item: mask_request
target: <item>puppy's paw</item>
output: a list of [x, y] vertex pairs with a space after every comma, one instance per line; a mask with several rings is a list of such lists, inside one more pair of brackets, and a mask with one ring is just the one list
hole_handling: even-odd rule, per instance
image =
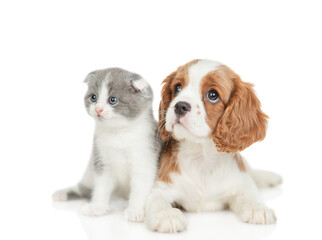
[[258, 170], [254, 170], [252, 174], [253, 177], [258, 187], [262, 188], [266, 188], [278, 186], [278, 185], [282, 184], [283, 180], [281, 176], [278, 174], [268, 171]]
[[106, 215], [109, 211], [109, 207], [106, 205], [98, 205], [91, 203], [89, 203], [82, 206], [80, 210], [81, 214], [88, 216], [101, 216]]
[[268, 187], [274, 187], [279, 185], [283, 183], [283, 180], [281, 176], [277, 174], [273, 173], [272, 173], [270, 177], [270, 180], [267, 180], [267, 183]]
[[67, 201], [68, 199], [68, 193], [67, 195], [68, 191], [66, 190], [60, 190], [56, 191], [52, 196], [52, 199], [55, 201]]
[[142, 209], [127, 208], [126, 210], [125, 208], [124, 215], [125, 219], [129, 221], [136, 222], [143, 222], [144, 218], [144, 210]]
[[146, 216], [146, 222], [147, 226], [150, 230], [155, 231], [166, 233], [176, 233], [181, 232], [185, 230], [187, 226], [187, 222], [186, 219], [183, 214], [179, 209], [174, 208], [170, 208], [156, 213], [150, 216]]
[[276, 216], [273, 210], [267, 207], [260, 204], [251, 204], [246, 207], [243, 208], [240, 214], [240, 216], [241, 220], [247, 223], [256, 224], [272, 224], [276, 223]]

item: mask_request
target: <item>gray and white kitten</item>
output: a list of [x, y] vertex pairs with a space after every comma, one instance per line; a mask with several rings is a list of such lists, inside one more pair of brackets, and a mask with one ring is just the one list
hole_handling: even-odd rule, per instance
[[130, 221], [143, 221], [144, 215], [144, 204], [155, 178], [160, 149], [160, 141], [158, 137], [157, 124], [153, 117], [152, 109], [153, 93], [151, 87], [140, 75], [118, 68], [110, 68], [91, 72], [84, 81], [88, 84], [88, 89], [84, 99], [87, 113], [94, 118], [96, 123], [92, 153], [87, 169], [78, 185], [55, 192], [52, 198], [57, 201], [64, 201], [77, 198], [90, 198], [90, 202], [81, 208], [81, 212], [86, 215], [95, 216], [103, 215], [109, 213], [109, 203], [112, 193], [129, 198], [128, 207], [125, 211], [125, 217]]

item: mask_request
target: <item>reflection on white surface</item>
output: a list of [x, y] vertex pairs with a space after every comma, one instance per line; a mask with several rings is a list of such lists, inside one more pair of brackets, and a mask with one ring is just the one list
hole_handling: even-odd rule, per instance
[[[151, 232], [147, 230], [144, 224], [127, 222], [123, 217], [123, 210], [126, 206], [126, 201], [119, 199], [114, 199], [111, 204], [111, 213], [102, 217], [88, 217], [80, 215], [78, 212], [79, 207], [85, 202], [83, 201], [77, 201], [61, 203], [53, 203], [54, 208], [58, 210], [69, 211], [73, 212], [79, 216], [80, 223], [84, 231], [87, 238], [91, 240], [122, 239], [194, 239], [245, 239], [249, 240], [262, 239], [270, 236], [278, 224], [270, 225], [253, 225], [240, 222], [233, 212], [228, 211], [204, 213], [185, 213], [189, 222], [188, 231], [178, 234], [163, 234]], [[276, 188], [272, 189], [262, 190], [263, 199], [267, 201], [280, 195], [282, 192], [281, 188]]]

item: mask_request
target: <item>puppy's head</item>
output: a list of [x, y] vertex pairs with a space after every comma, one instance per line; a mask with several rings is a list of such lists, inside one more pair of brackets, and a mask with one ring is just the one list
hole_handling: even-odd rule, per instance
[[92, 72], [84, 79], [88, 86], [88, 89], [85, 95], [84, 100], [86, 109], [89, 115], [93, 117], [97, 122], [106, 123], [113, 125], [121, 125], [131, 119], [135, 119], [143, 110], [150, 108], [153, 97], [151, 86], [139, 75], [119, 68], [108, 68], [110, 69], [97, 70]]
[[241, 151], [255, 142], [261, 140], [265, 137], [267, 120], [267, 116], [260, 110], [260, 103], [254, 92], [251, 84], [242, 81], [239, 76], [226, 66], [214, 61], [204, 60], [194, 60], [180, 67], [163, 81], [163, 86], [161, 94], [161, 101], [159, 109], [159, 129], [162, 139], [167, 141], [171, 136], [180, 141], [185, 140], [197, 142], [209, 138], [213, 139], [218, 151], [227, 152], [232, 152]]

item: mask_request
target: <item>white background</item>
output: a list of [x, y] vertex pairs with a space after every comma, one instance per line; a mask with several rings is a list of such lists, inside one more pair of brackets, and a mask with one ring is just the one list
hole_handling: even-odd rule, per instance
[[[238, 239], [321, 239], [321, 187], [322, 183], [321, 126], [322, 37], [321, 32], [322, 15], [319, 1], [197, 1], [193, 2], [185, 1], [29, 1], [0, 1], [0, 94], [1, 98], [0, 151], [0, 239]], [[86, 86], [82, 81], [88, 72], [96, 69], [116, 66], [137, 72], [146, 78], [152, 85], [155, 93], [154, 110], [158, 106], [161, 81], [177, 67], [195, 58], [206, 58], [221, 61], [237, 72], [243, 80], [254, 83], [264, 111], [270, 116], [268, 132], [265, 140], [250, 147], [243, 153], [253, 167], [276, 171], [283, 175], [284, 183], [280, 188], [262, 192], [266, 203], [276, 211], [278, 219], [277, 225], [265, 226], [254, 226], [241, 223], [231, 212], [188, 214], [189, 228], [185, 233], [172, 236], [149, 232], [143, 224], [124, 222], [121, 210], [114, 210], [109, 216], [94, 219], [80, 216], [77, 210], [82, 203], [53, 204], [50, 197], [54, 190], [74, 184], [79, 180], [89, 157], [94, 124], [82, 105]], [[120, 202], [114, 202], [115, 208], [119, 208]]]

